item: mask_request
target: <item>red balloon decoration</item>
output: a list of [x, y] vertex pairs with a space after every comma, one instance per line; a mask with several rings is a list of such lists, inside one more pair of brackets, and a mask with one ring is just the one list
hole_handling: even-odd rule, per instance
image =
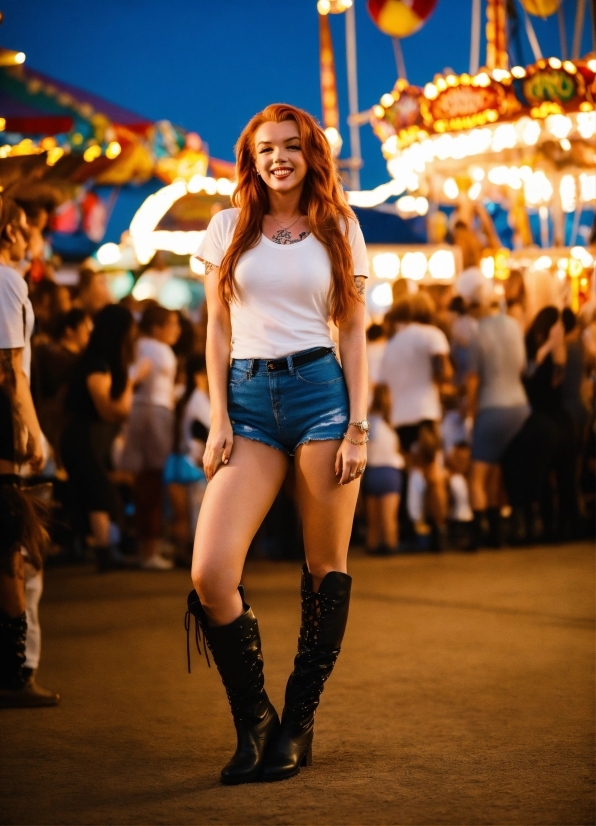
[[384, 33], [392, 37], [403, 38], [413, 34], [419, 30], [431, 15], [436, 5], [437, 0], [367, 0], [367, 9], [371, 17], [379, 29]]

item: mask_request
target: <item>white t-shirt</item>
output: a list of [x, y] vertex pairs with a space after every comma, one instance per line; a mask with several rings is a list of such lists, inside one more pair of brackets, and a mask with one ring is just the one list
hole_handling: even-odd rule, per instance
[[0, 265], [0, 349], [23, 349], [22, 365], [25, 374], [30, 381], [31, 349], [30, 341], [34, 325], [34, 315], [32, 306], [28, 296], [28, 291], [26, 283], [19, 273], [12, 267]]
[[175, 404], [174, 388], [177, 365], [176, 357], [171, 347], [164, 343], [149, 337], [141, 337], [138, 342], [137, 349], [137, 363], [148, 358], [152, 361], [152, 369], [148, 376], [139, 386], [135, 394], [134, 400], [135, 404], [150, 404], [173, 409]]
[[371, 414], [369, 418], [370, 428], [370, 436], [367, 448], [367, 467], [391, 467], [400, 469], [404, 467], [405, 462], [399, 450], [399, 440], [396, 433], [379, 414]]
[[[311, 233], [305, 240], [296, 243], [281, 245], [262, 235], [258, 244], [240, 257], [235, 273], [238, 295], [230, 306], [232, 334], [231, 356], [238, 359], [259, 358], [278, 358], [313, 347], [334, 347], [329, 328], [329, 298], [331, 283], [331, 263], [325, 246]], [[228, 209], [215, 213], [195, 256], [218, 267], [232, 240], [239, 209]], [[359, 224], [354, 221], [349, 221], [349, 239], [352, 251], [355, 275], [369, 276], [365, 243]]]
[[381, 366], [379, 380], [389, 386], [392, 399], [392, 424], [398, 426], [417, 423], [423, 420], [439, 421], [441, 417], [441, 408], [439, 392], [436, 384], [433, 379], [432, 356], [449, 354], [449, 343], [444, 333], [435, 326], [417, 323], [411, 323], [406, 325], [388, 342]]
[[200, 421], [209, 431], [210, 425], [210, 400], [206, 393], [197, 388], [193, 392], [189, 399], [185, 409], [183, 417], [181, 438], [182, 440], [181, 448], [182, 452], [188, 455], [192, 453], [193, 442], [192, 429], [192, 423], [196, 420]]

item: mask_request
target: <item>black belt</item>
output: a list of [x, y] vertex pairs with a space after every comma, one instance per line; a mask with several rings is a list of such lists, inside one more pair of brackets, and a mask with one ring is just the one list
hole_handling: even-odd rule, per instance
[[[316, 361], [334, 352], [333, 348], [326, 348], [320, 347], [306, 353], [296, 355], [291, 357], [292, 364], [297, 367]], [[253, 375], [257, 372], [260, 366], [266, 366], [266, 369], [270, 372], [289, 369], [288, 357], [274, 359], [253, 359], [252, 370]]]

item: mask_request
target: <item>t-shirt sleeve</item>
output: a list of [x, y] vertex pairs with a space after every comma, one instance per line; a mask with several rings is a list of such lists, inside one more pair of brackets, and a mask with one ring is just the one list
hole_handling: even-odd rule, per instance
[[19, 349], [25, 347], [25, 334], [24, 307], [27, 296], [27, 289], [25, 284], [16, 273], [0, 272], [0, 349]]
[[226, 224], [224, 216], [224, 212], [219, 212], [212, 217], [204, 236], [194, 256], [203, 261], [208, 262], [216, 266], [220, 266], [228, 246], [226, 236]]
[[431, 326], [428, 327], [429, 349], [431, 355], [448, 355], [450, 352], [450, 348], [448, 340], [443, 331], [436, 327]]
[[97, 373], [110, 373], [110, 367], [107, 361], [106, 361], [100, 357], [94, 357], [89, 359], [85, 365], [84, 372], [86, 377], [87, 376]]
[[352, 252], [354, 268], [354, 276], [360, 276], [369, 277], [369, 273], [368, 260], [365, 242], [361, 228], [359, 224], [356, 220], [349, 220], [349, 240]]

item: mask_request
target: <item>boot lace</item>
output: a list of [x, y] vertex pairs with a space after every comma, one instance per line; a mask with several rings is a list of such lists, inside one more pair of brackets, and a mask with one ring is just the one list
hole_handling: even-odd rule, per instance
[[[203, 638], [203, 646], [208, 667], [211, 667], [206, 639], [204, 631], [201, 626], [198, 618], [194, 615], [195, 625], [195, 641], [198, 652], [202, 657], [201, 642], [201, 634]], [[184, 625], [186, 632], [186, 645], [187, 655], [188, 673], [191, 673], [190, 637], [191, 617], [192, 617], [191, 612], [187, 610], [184, 619]]]

